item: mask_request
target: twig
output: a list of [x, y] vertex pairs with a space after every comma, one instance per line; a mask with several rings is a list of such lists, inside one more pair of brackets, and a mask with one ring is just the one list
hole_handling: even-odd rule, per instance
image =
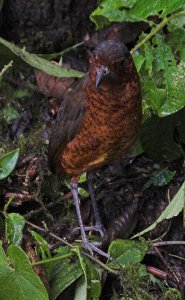
[[3, 76], [4, 73], [11, 67], [12, 67], [13, 61], [12, 59], [7, 65], [4, 65], [4, 66], [0, 73], [0, 77]]
[[169, 256], [179, 259], [185, 261], [185, 258], [172, 254], [169, 254]]
[[73, 245], [69, 243], [65, 240], [58, 236], [48, 230], [44, 228], [34, 224], [26, 220], [26, 224], [27, 224], [36, 229], [47, 234], [52, 237], [58, 240], [64, 244], [70, 247], [71, 248], [73, 248]]
[[160, 242], [156, 242], [151, 246], [156, 247], [164, 246], [175, 245], [185, 245], [185, 241], [164, 241]]
[[80, 46], [84, 44], [84, 42], [80, 42], [82, 43], [78, 43], [66, 49], [56, 53], [48, 54], [36, 54], [36, 55], [44, 58], [51, 59], [58, 57], [56, 56], [61, 56], [70, 51], [75, 49]]
[[174, 278], [177, 284], [179, 284], [179, 279], [177, 275], [172, 269], [171, 267], [164, 258], [163, 256], [157, 247], [154, 247], [154, 249], [163, 263], [172, 275]]
[[142, 40], [137, 44], [136, 45], [130, 52], [132, 54], [142, 46], [149, 40], [159, 31], [168, 23], [173, 19], [181, 16], [185, 16], [185, 11], [181, 11], [183, 12], [179, 12], [169, 17], [164, 18], [162, 22], [157, 25], [157, 26], [153, 28], [149, 34]]

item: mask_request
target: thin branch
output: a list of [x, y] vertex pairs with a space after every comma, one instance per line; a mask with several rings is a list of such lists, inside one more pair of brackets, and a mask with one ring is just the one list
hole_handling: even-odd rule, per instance
[[174, 271], [170, 265], [165, 259], [158, 248], [156, 247], [154, 247], [155, 252], [157, 253], [162, 262], [166, 267], [169, 272], [171, 273], [175, 280], [177, 284], [179, 284], [179, 280], [180, 281], [178, 276], [175, 271]]
[[183, 257], [172, 254], [169, 254], [169, 256], [179, 259], [185, 261], [185, 257], [184, 259]]
[[158, 247], [162, 246], [177, 245], [185, 245], [185, 241], [164, 241], [160, 242], [156, 242], [151, 246]]
[[56, 235], [48, 230], [44, 228], [34, 224], [28, 221], [26, 221], [26, 225], [27, 224], [36, 229], [47, 234], [52, 237], [58, 240], [64, 244], [70, 247], [71, 248], [73, 248], [73, 245], [69, 243], [64, 239], [63, 239], [60, 237]]

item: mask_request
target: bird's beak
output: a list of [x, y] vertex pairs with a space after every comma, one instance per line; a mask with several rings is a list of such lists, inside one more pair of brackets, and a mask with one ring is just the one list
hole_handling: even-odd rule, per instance
[[98, 88], [105, 77], [108, 73], [108, 71], [107, 67], [106, 67], [102, 65], [97, 71], [96, 78], [96, 88]]

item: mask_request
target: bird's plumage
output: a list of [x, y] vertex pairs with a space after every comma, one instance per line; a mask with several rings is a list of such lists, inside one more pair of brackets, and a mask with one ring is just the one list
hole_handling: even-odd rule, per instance
[[[85, 171], [96, 169], [107, 163], [117, 159], [126, 152], [136, 138], [141, 122], [141, 95], [139, 78], [131, 56], [125, 45], [111, 41], [104, 41], [98, 45], [89, 61], [89, 72], [69, 89], [65, 94], [58, 114], [57, 121], [50, 139], [49, 154], [49, 161], [52, 171], [58, 174], [67, 174], [73, 177], [78, 177]], [[107, 72], [97, 89], [96, 85], [96, 79], [97, 73], [101, 66], [105, 67]]]

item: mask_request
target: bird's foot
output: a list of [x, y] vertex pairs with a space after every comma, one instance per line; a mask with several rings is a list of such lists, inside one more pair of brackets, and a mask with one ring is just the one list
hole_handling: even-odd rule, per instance
[[[101, 224], [97, 224], [93, 226], [85, 226], [84, 229], [86, 231], [95, 231], [99, 232], [101, 237], [103, 237], [106, 231], [103, 225]], [[78, 227], [73, 230], [80, 230], [80, 227]]]
[[83, 239], [83, 247], [89, 251], [92, 256], [94, 256], [94, 252], [95, 252], [104, 257], [105, 257], [110, 260], [111, 258], [111, 256], [95, 246], [92, 242], [91, 244], [88, 239]]

